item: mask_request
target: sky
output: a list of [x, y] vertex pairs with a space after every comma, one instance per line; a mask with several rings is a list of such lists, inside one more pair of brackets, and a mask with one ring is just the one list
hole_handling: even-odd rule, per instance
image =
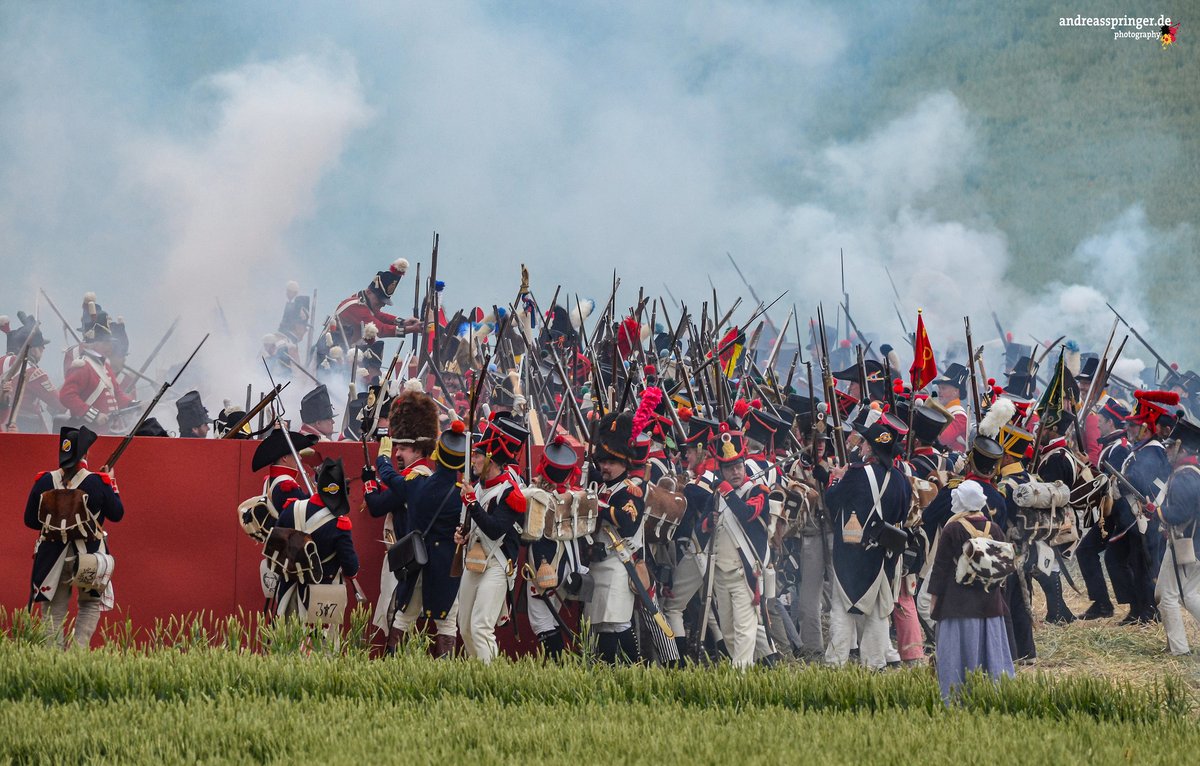
[[[716, 286], [726, 306], [747, 293], [727, 257], [731, 253], [764, 300], [780, 294], [806, 318], [839, 298], [842, 251], [857, 322], [900, 347], [889, 268], [910, 328], [920, 306], [935, 340], [960, 336], [963, 315], [972, 312], [979, 343], [992, 337], [989, 311], [1000, 310], [1020, 337], [1070, 334], [1097, 351], [1110, 330], [1105, 299], [1126, 307], [1132, 321], [1144, 320], [1141, 295], [1122, 278], [1164, 240], [1138, 204], [1079, 243], [1074, 260], [1101, 267], [1098, 278], [1036, 294], [1011, 273], [1007, 236], [984, 216], [960, 216], [936, 201], [968, 192], [987, 137], [959, 97], [945, 90], [917, 93], [901, 108], [833, 135], [816, 127], [847, 90], [867, 86], [871, 67], [886, 66], [888, 30], [906, 23], [906, 11], [885, 3], [872, 6], [869, 47], [833, 3], [447, 2], [0, 4], [0, 274], [0, 314], [32, 309], [42, 287], [73, 322], [86, 290], [128, 323], [134, 361], [142, 357], [176, 316], [184, 317], [166, 358], [181, 360], [206, 331], [221, 335], [199, 361], [231, 396], [257, 374], [256, 345], [278, 322], [288, 279], [316, 293], [319, 318], [398, 257], [427, 266], [432, 233], [438, 231], [445, 305], [455, 308], [512, 300], [527, 263], [535, 295], [546, 302], [556, 288], [604, 303], [614, 269], [622, 278], [621, 308], [633, 305], [638, 288], [672, 294], [696, 310]], [[397, 290], [397, 309], [411, 307], [412, 271]]]

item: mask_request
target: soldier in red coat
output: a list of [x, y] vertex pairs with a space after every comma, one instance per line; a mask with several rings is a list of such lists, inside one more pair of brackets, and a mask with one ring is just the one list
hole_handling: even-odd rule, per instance
[[[6, 379], [3, 390], [0, 394], [0, 431], [7, 424], [12, 407], [18, 407], [12, 426], [12, 430], [24, 433], [48, 433], [48, 428], [42, 412], [47, 410], [52, 417], [65, 411], [59, 400], [58, 391], [40, 365], [47, 343], [34, 319], [22, 312], [17, 313], [20, 325], [14, 329], [10, 327], [7, 317], [0, 317], [0, 328], [7, 334], [7, 355], [0, 358], [0, 379]], [[28, 349], [25, 360], [24, 383], [20, 383], [22, 360], [19, 353], [28, 338]], [[16, 403], [18, 388], [20, 388], [20, 401]]]
[[343, 300], [337, 307], [326, 329], [343, 348], [351, 348], [363, 340], [365, 326], [370, 322], [376, 326], [379, 337], [390, 338], [421, 331], [421, 324], [418, 318], [401, 318], [383, 311], [383, 307], [392, 304], [392, 297], [398, 284], [407, 271], [408, 263], [406, 259], [398, 259], [385, 271], [379, 271], [368, 287]]
[[118, 410], [131, 406], [135, 402], [119, 385], [108, 358], [113, 352], [114, 339], [108, 315], [101, 311], [96, 314], [93, 324], [85, 330], [82, 348], [78, 356], [70, 365], [59, 393], [59, 401], [70, 413], [71, 417], [103, 433], [110, 433], [122, 425], [115, 422]]

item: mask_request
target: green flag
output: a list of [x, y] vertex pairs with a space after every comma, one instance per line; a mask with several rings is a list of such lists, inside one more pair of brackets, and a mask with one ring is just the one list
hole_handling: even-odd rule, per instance
[[1041, 426], [1053, 427], [1060, 419], [1065, 405], [1066, 393], [1066, 378], [1067, 372], [1065, 367], [1064, 352], [1060, 348], [1060, 355], [1052, 378], [1036, 407]]

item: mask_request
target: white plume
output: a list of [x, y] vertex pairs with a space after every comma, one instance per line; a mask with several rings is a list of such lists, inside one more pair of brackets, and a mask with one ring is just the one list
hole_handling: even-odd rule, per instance
[[978, 434], [998, 440], [1000, 428], [1009, 423], [1016, 411], [1015, 403], [1010, 399], [1002, 397], [994, 401], [980, 421], [978, 429]]

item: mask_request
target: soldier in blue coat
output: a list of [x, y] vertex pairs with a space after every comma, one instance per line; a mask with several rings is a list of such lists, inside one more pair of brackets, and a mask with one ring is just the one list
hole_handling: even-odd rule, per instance
[[[1178, 405], [1178, 393], [1158, 391], [1135, 391], [1136, 407], [1129, 419], [1132, 447], [1129, 455], [1119, 469], [1140, 494], [1153, 504], [1159, 503], [1172, 470], [1161, 436], [1170, 433], [1176, 421], [1172, 408]], [[1130, 565], [1133, 571], [1134, 591], [1129, 614], [1120, 624], [1144, 624], [1157, 620], [1157, 611], [1154, 597], [1155, 577], [1158, 571], [1161, 554], [1158, 518], [1151, 509], [1142, 507], [1142, 502], [1122, 488], [1122, 494], [1113, 507], [1118, 516], [1118, 536], [1129, 538]]]
[[832, 484], [826, 493], [826, 502], [832, 519], [833, 535], [833, 571], [830, 633], [825, 662], [842, 666], [847, 660], [857, 634], [862, 665], [880, 670], [886, 665], [889, 646], [888, 620], [895, 603], [897, 555], [877, 544], [868, 530], [882, 523], [898, 526], [904, 522], [909, 508], [911, 488], [903, 472], [893, 464], [902, 444], [902, 427], [883, 415], [865, 431], [864, 439], [869, 448], [864, 461], [830, 470]]
[[457, 420], [439, 436], [432, 457], [434, 469], [430, 475], [406, 475], [396, 470], [388, 456], [380, 455], [377, 460], [378, 480], [391, 491], [394, 501], [407, 509], [398, 520], [403, 527], [397, 530], [398, 539], [414, 532], [422, 534], [429, 561], [422, 567], [409, 571], [399, 580], [394, 593], [395, 612], [389, 636], [389, 649], [394, 649], [397, 639], [410, 629], [420, 617], [433, 621], [436, 628], [435, 657], [453, 656], [458, 629], [457, 615], [459, 580], [450, 575], [455, 549], [454, 536], [462, 511], [461, 482], [459, 478], [465, 463], [466, 440], [464, 423]]
[[1168, 530], [1167, 543], [1158, 577], [1155, 594], [1161, 619], [1167, 634], [1168, 649], [1172, 655], [1185, 655], [1191, 652], [1182, 619], [1181, 604], [1195, 620], [1200, 621], [1200, 563], [1196, 562], [1200, 549], [1200, 462], [1200, 426], [1181, 419], [1171, 435], [1177, 444], [1173, 471], [1168, 482], [1164, 502], [1158, 510], [1158, 517]]
[[[74, 641], [76, 646], [89, 647], [103, 609], [111, 608], [112, 591], [106, 577], [97, 577], [86, 585], [78, 583], [77, 574], [82, 558], [89, 554], [99, 558], [108, 556], [104, 522], [120, 522], [125, 512], [113, 474], [92, 473], [87, 469], [86, 456], [97, 435], [85, 427], [67, 427], [61, 428], [59, 436], [59, 469], [41, 473], [36, 478], [25, 507], [24, 522], [27, 527], [41, 532], [35, 551], [31, 583], [30, 603], [49, 603], [44, 619], [48, 640], [59, 647], [66, 646], [62, 629], [68, 609], [72, 584], [78, 587], [78, 615], [75, 622]], [[69, 532], [51, 530], [48, 523], [55, 518], [51, 511], [56, 505], [65, 508], [86, 508], [91, 518], [82, 528]]]
[[342, 461], [326, 458], [316, 474], [316, 492], [306, 499], [289, 502], [281, 512], [276, 526], [283, 529], [294, 529], [307, 533], [312, 539], [321, 562], [321, 576], [313, 582], [280, 582], [277, 598], [277, 612], [279, 616], [294, 614], [305, 620], [308, 608], [308, 586], [314, 584], [341, 584], [356, 577], [360, 565], [351, 534], [352, 525], [349, 515], [349, 500]]

